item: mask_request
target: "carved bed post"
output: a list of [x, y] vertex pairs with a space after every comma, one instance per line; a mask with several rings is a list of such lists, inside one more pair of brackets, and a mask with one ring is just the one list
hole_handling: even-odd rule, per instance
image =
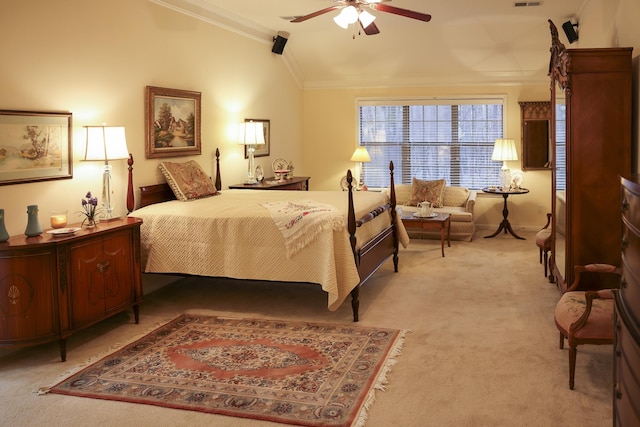
[[129, 153], [129, 159], [127, 160], [128, 166], [128, 182], [126, 202], [128, 213], [130, 213], [134, 210], [135, 204], [133, 185], [133, 173], [132, 175], [134, 161], [131, 153]]
[[394, 179], [394, 166], [391, 160], [389, 165], [390, 175], [390, 193], [391, 219], [393, 226], [394, 252], [393, 256], [394, 270], [396, 272], [398, 272], [398, 260], [399, 244], [397, 231], [396, 226], [398, 220], [396, 208], [396, 197]]
[[215, 154], [216, 160], [216, 169], [215, 188], [219, 191], [220, 191], [222, 186], [221, 183], [221, 178], [219, 162], [220, 154], [219, 148], [216, 148]]
[[[350, 243], [354, 257], [354, 260], [357, 268], [359, 264], [358, 254], [356, 250], [356, 239], [355, 235], [356, 231], [356, 226], [355, 209], [353, 199], [353, 193], [354, 189], [353, 182], [353, 177], [350, 169], [347, 172], [348, 194], [348, 204], [347, 227]], [[359, 289], [360, 283], [351, 291], [352, 303], [351, 301], [354, 322], [358, 322], [359, 302]]]

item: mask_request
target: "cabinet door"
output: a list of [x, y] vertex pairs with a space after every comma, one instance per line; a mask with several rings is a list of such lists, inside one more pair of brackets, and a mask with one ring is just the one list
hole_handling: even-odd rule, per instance
[[56, 282], [55, 253], [51, 250], [20, 253], [0, 254], [0, 343], [14, 344], [18, 345], [41, 342], [53, 339], [57, 336], [58, 329], [53, 301], [54, 286]]
[[102, 271], [104, 261], [101, 237], [70, 246], [69, 297], [71, 301], [71, 328], [75, 329], [102, 319], [105, 313], [105, 298], [104, 275]]
[[114, 233], [103, 239], [103, 254], [102, 267], [104, 275], [104, 286], [105, 310], [108, 315], [111, 312], [117, 312], [130, 306], [134, 298], [134, 281], [132, 241], [132, 231], [124, 231], [126, 232]]

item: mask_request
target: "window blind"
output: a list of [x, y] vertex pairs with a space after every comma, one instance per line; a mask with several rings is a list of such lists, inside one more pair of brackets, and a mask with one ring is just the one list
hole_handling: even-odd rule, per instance
[[367, 147], [372, 161], [362, 165], [364, 183], [370, 187], [388, 187], [388, 162], [393, 160], [395, 171], [395, 182], [410, 183], [413, 177], [428, 180], [445, 178], [448, 184], [476, 189], [497, 184], [501, 162], [491, 160], [495, 139], [503, 137], [504, 119], [503, 108], [504, 98], [461, 99], [396, 100], [358, 101], [359, 121], [359, 144]]

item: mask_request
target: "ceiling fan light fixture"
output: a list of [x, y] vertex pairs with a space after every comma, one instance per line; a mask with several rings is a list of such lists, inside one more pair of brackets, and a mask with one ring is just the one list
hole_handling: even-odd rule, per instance
[[349, 24], [352, 24], [358, 21], [358, 12], [355, 7], [350, 5], [342, 9], [340, 13], [334, 18], [334, 22], [343, 29], [347, 29]]
[[346, 21], [342, 15], [343, 14], [340, 14], [333, 18], [333, 19], [335, 23], [339, 26], [344, 29], [347, 29], [349, 24]]
[[359, 19], [363, 27], [364, 28], [368, 27], [377, 18], [366, 10], [362, 10], [359, 15], [358, 19]]

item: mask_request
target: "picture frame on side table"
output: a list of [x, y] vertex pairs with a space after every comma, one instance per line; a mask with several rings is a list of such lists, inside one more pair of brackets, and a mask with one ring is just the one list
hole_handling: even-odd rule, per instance
[[[270, 120], [262, 119], [245, 119], [244, 122], [259, 122], [263, 123], [263, 128], [265, 144], [255, 146], [254, 157], [264, 157], [270, 155]], [[244, 158], [248, 159], [247, 145], [244, 149]]]
[[5, 185], [41, 181], [72, 178], [72, 167], [73, 163], [72, 154], [72, 112], [40, 112], [30, 111], [0, 110], [0, 185]]
[[146, 158], [156, 158], [195, 155], [201, 155], [201, 92], [164, 88], [152, 86], [147, 86], [145, 90], [145, 114]]

